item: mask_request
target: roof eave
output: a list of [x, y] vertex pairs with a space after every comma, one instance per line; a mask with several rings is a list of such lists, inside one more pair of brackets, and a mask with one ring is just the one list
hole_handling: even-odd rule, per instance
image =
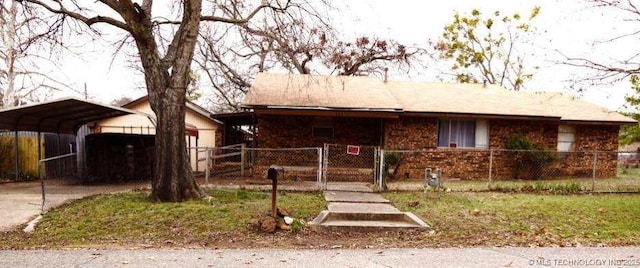
[[402, 108], [376, 108], [354, 107], [334, 107], [312, 106], [290, 106], [268, 105], [242, 105], [241, 108], [246, 109], [262, 109], [295, 110], [307, 110], [330, 111], [337, 111], [360, 112], [390, 112], [397, 113], [402, 112]]
[[466, 113], [444, 112], [419, 112], [413, 111], [411, 112], [405, 112], [402, 114], [406, 116], [427, 117], [446, 117], [469, 118], [492, 119], [518, 119], [535, 120], [554, 121], [558, 121], [561, 119], [559, 116], [541, 115], [518, 115], [498, 114], [476, 113]]
[[593, 120], [568, 120], [562, 119], [564, 120], [560, 120], [564, 123], [571, 124], [593, 125], [636, 125], [639, 123], [636, 121], [613, 121]]

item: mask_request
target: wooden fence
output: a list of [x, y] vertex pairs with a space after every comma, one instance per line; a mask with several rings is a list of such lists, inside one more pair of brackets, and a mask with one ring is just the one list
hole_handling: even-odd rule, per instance
[[[18, 180], [32, 180], [38, 178], [38, 145], [37, 136], [33, 136], [19, 135], [18, 140], [18, 153], [19, 173]], [[15, 180], [15, 138], [11, 136], [0, 136], [0, 181], [11, 180]], [[43, 152], [45, 147], [40, 147]]]

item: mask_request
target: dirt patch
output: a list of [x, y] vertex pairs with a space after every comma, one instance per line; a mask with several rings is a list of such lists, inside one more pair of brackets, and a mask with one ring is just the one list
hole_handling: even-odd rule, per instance
[[[572, 238], [562, 238], [542, 233], [533, 234], [515, 233], [484, 233], [468, 234], [463, 237], [431, 229], [421, 230], [359, 232], [327, 232], [319, 233], [306, 228], [297, 232], [281, 230], [271, 234], [262, 232], [216, 232], [205, 238], [197, 238], [188, 236], [165, 238], [148, 241], [111, 241], [87, 239], [82, 245], [72, 245], [58, 244], [54, 241], [33, 246], [27, 246], [9, 247], [0, 245], [0, 249], [44, 249], [67, 248], [98, 248], [102, 249], [123, 248], [133, 249], [138, 248], [199, 248], [222, 249], [271, 248], [294, 249], [372, 249], [395, 248], [439, 248], [462, 247], [572, 247], [633, 246], [638, 246], [640, 243], [631, 239], [613, 240], [606, 243]], [[19, 232], [0, 233], [0, 241], [11, 239], [30, 240], [29, 235]]]

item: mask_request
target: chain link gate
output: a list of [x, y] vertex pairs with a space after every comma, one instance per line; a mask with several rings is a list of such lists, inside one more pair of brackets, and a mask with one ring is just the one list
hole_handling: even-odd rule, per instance
[[323, 153], [322, 177], [324, 188], [328, 182], [365, 182], [377, 185], [377, 179], [380, 173], [379, 168], [379, 147], [375, 146], [346, 145], [336, 144], [324, 144]]

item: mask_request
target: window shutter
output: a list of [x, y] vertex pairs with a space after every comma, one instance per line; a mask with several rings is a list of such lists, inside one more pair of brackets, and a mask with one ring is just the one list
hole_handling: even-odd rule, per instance
[[489, 144], [489, 125], [487, 120], [476, 120], [475, 141], [475, 148], [486, 149], [490, 148], [489, 147], [488, 142]]

